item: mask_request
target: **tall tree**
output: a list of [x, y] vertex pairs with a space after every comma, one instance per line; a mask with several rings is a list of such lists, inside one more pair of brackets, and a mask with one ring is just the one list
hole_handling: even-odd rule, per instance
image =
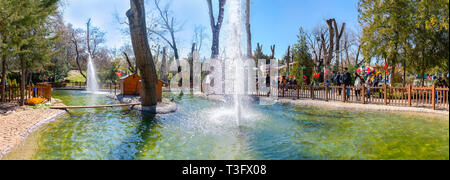
[[153, 106], [157, 104], [156, 89], [157, 75], [150, 48], [147, 38], [146, 22], [144, 0], [130, 0], [130, 4], [131, 8], [126, 14], [129, 20], [131, 38], [138, 68], [142, 78], [142, 106]]
[[[334, 49], [335, 31], [335, 27], [333, 26], [335, 21], [335, 19], [330, 19], [326, 21], [328, 26], [328, 32], [329, 34], [328, 39], [329, 37], [328, 45], [328, 49], [326, 46], [325, 42], [326, 42], [324, 37], [322, 37], [322, 46], [325, 46], [322, 49], [325, 51], [324, 68], [326, 68], [326, 66], [330, 66], [331, 62], [333, 58]], [[324, 36], [323, 33], [322, 36]], [[323, 74], [322, 72], [321, 74]]]
[[80, 40], [79, 32], [72, 30], [71, 35], [72, 33], [72, 37], [71, 42], [73, 43], [75, 52], [75, 59], [77, 66], [78, 69], [80, 74], [87, 80], [87, 76], [85, 75], [81, 66], [80, 60], [81, 62], [81, 57], [80, 52], [84, 52], [81, 50], [80, 49], [80, 44], [79, 46]]
[[[182, 27], [178, 27], [175, 17], [171, 16], [169, 12], [170, 12], [169, 6], [166, 6], [163, 10], [160, 6], [160, 0], [154, 0], [154, 3], [157, 11], [159, 15], [159, 26], [161, 27], [162, 31], [160, 31], [150, 28], [148, 30], [162, 38], [172, 49], [176, 60], [179, 60], [179, 51], [177, 45], [177, 43], [175, 33]], [[169, 37], [165, 37], [165, 33], [169, 33]], [[178, 65], [179, 67], [179, 62]]]
[[298, 39], [296, 45], [295, 43], [292, 49], [292, 55], [294, 64], [293, 69], [292, 75], [296, 78], [299, 83], [299, 84], [303, 84], [303, 80], [304, 80], [303, 76], [310, 78], [313, 73], [314, 66], [314, 62], [310, 53], [307, 41], [308, 37], [307, 33], [302, 29], [304, 28], [300, 28], [299, 33], [297, 36]]
[[195, 50], [201, 52], [203, 45], [204, 40], [209, 37], [207, 35], [205, 32], [205, 27], [201, 25], [196, 25], [194, 29], [193, 42], [191, 42], [196, 44]]
[[362, 47], [363, 54], [366, 59], [370, 59], [374, 57], [380, 60], [384, 57], [387, 59], [387, 63], [391, 66], [391, 79], [395, 82], [397, 80], [396, 75], [396, 68], [400, 61], [401, 53], [412, 34], [411, 33], [412, 24], [411, 23], [410, 18], [414, 10], [413, 1], [407, 0], [361, 0], [359, 3], [359, 19], [360, 23], [363, 28], [363, 36], [362, 41], [365, 42]]
[[326, 48], [327, 40], [327, 28], [324, 26], [316, 26], [318, 27], [314, 28], [313, 32], [309, 34], [306, 34], [307, 38], [307, 43], [309, 46], [311, 50], [311, 54], [314, 55], [313, 62], [314, 60], [314, 71], [316, 72], [320, 72], [321, 70], [320, 66], [323, 66], [323, 57], [327, 50], [323, 49]]
[[341, 26], [341, 30], [339, 30], [337, 23], [335, 19], [333, 19], [333, 21], [335, 32], [335, 38], [336, 42], [335, 46], [336, 50], [335, 49], [336, 55], [336, 67], [341, 67], [343, 70], [343, 66], [341, 66], [340, 61], [341, 53], [340, 48], [340, 44], [341, 38], [344, 32], [346, 24], [344, 22]]
[[272, 45], [271, 47], [270, 45], [271, 53], [270, 59], [274, 59], [275, 57], [275, 51], [276, 45]]
[[245, 10], [246, 17], [246, 23], [247, 41], [247, 57], [251, 58], [252, 56], [252, 41], [251, 32], [250, 15], [250, 0], [246, 0], [246, 12]]
[[48, 17], [52, 14], [56, 12], [57, 4], [58, 0], [25, 0], [21, 1], [15, 1], [17, 9], [13, 9], [19, 12], [18, 17], [19, 20], [14, 22], [13, 26], [17, 27], [16, 28], [13, 33], [14, 35], [9, 37], [11, 40], [9, 44], [14, 48], [15, 54], [19, 59], [21, 79], [20, 102], [22, 106], [25, 104], [25, 94], [26, 80], [25, 82], [27, 66], [28, 68], [32, 63], [48, 61], [50, 55], [48, 51], [49, 49], [49, 45], [54, 38], [45, 24]]
[[286, 67], [286, 75], [288, 79], [290, 75], [290, 65], [291, 61], [290, 61], [292, 57], [291, 56], [291, 49], [290, 51], [291, 46], [289, 45], [288, 47], [286, 56], [285, 61], [286, 65], [285, 63]]
[[213, 8], [212, 4], [212, 0], [206, 0], [208, 5], [210, 19], [210, 23], [212, 32], [212, 41], [211, 54], [211, 58], [215, 59], [219, 57], [219, 53], [220, 33], [223, 22], [224, 16], [224, 12], [225, 8], [226, 0], [218, 0], [219, 2], [219, 7], [217, 21], [215, 20]]

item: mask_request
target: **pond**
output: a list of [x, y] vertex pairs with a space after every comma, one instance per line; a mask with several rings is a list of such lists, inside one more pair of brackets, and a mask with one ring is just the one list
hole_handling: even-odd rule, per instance
[[[449, 117], [404, 113], [341, 111], [284, 105], [262, 106], [253, 103], [242, 113], [243, 117], [240, 127], [235, 124], [233, 107], [217, 102], [210, 101], [188, 95], [180, 96], [165, 94], [167, 98], [173, 99], [178, 105], [178, 111], [172, 114], [156, 115], [145, 114], [124, 108], [72, 110], [67, 114], [48, 124], [44, 125], [30, 135], [23, 144], [14, 149], [3, 158], [6, 159], [86, 159], [191, 160], [226, 159], [255, 160], [275, 160], [336, 159], [449, 159]], [[60, 99], [67, 105], [115, 104], [103, 94], [90, 94], [82, 91], [58, 90], [54, 92], [54, 97]]]

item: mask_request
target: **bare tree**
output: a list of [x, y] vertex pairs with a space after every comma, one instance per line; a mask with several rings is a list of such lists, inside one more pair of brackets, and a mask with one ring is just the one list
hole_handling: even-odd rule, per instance
[[82, 76], [86, 79], [87, 79], [86, 75], [84, 74], [80, 64], [80, 58], [81, 58], [79, 46], [79, 40], [76, 34], [76, 32], [74, 29], [72, 32], [72, 37], [71, 42], [73, 43], [75, 50], [75, 60], [79, 71]]
[[264, 58], [264, 55], [262, 49], [262, 45], [259, 43], [257, 43], [257, 46], [255, 50], [255, 56], [256, 60], [258, 60]]
[[290, 62], [291, 56], [290, 45], [289, 45], [287, 50], [286, 61], [286, 72], [287, 78], [289, 77], [290, 73]]
[[90, 17], [87, 23], [86, 22], [87, 27], [86, 34], [87, 34], [87, 38], [86, 39], [88, 52], [91, 53], [90, 42], [90, 26], [91, 20]]
[[[339, 30], [337, 23], [335, 19], [333, 19], [333, 22], [335, 31], [335, 35], [336, 45], [335, 44], [336, 51], [335, 49], [336, 57], [336, 65], [338, 68], [339, 70], [340, 64], [340, 59], [341, 55], [340, 48], [340, 41], [342, 36], [345, 29], [346, 22], [345, 24], [344, 22], [341, 27], [341, 30]], [[341, 68], [343, 68], [342, 66]]]
[[194, 29], [193, 42], [191, 42], [196, 44], [195, 50], [200, 52], [203, 46], [203, 41], [207, 38], [208, 38], [206, 33], [205, 32], [205, 27], [201, 25], [196, 25]]
[[275, 51], [276, 45], [272, 45], [271, 47], [270, 45], [271, 53], [270, 59], [274, 59], [275, 57]]
[[[177, 23], [175, 17], [171, 16], [170, 13], [170, 6], [168, 5], [163, 9], [161, 9], [160, 4], [160, 0], [154, 0], [154, 3], [157, 11], [159, 15], [159, 24], [162, 30], [163, 31], [154, 30], [156, 29], [151, 28], [147, 29], [152, 33], [157, 35], [161, 38], [172, 48], [174, 55], [177, 61], [179, 58], [179, 54], [176, 40], [175, 33], [179, 31], [182, 27], [177, 25]], [[165, 33], [169, 33], [169, 37], [165, 37]]]
[[211, 28], [213, 37], [212, 38], [211, 57], [212, 58], [217, 58], [219, 55], [219, 43], [220, 31], [223, 23], [225, 6], [226, 2], [226, 0], [218, 0], [219, 2], [219, 11], [217, 21], [217, 23], [214, 16], [212, 4], [212, 0], [206, 0], [208, 4], [210, 20]]
[[167, 62], [167, 54], [166, 49], [168, 48], [164, 47], [163, 46], [162, 55], [162, 60], [160, 70], [161, 78], [164, 82], [168, 82], [167, 67], [168, 69]]
[[146, 24], [144, 0], [130, 0], [130, 4], [131, 8], [126, 14], [129, 20], [130, 31], [131, 37], [132, 42], [137, 65], [142, 78], [142, 86], [141, 84], [142, 92], [142, 106], [153, 106], [157, 105], [156, 89], [157, 77], [155, 66], [148, 41], [147, 35]]
[[335, 20], [334, 19], [330, 19], [326, 21], [328, 26], [329, 40], [328, 49], [325, 45], [325, 38], [323, 37], [324, 35], [322, 34], [322, 43], [323, 49], [325, 52], [324, 64], [325, 66], [329, 66], [330, 65], [333, 58], [334, 47], [335, 31], [333, 25], [333, 24]]
[[137, 73], [135, 66], [132, 64], [130, 59], [127, 53], [125, 52], [123, 52], [123, 54], [125, 58], [126, 62], [127, 61], [129, 68], [129, 70], [130, 72], [135, 74], [136, 73]]
[[246, 24], [247, 40], [247, 57], [251, 58], [252, 56], [252, 41], [251, 32], [250, 15], [250, 0], [247, 0], [246, 3]]
[[86, 42], [87, 50], [91, 55], [92, 58], [95, 58], [97, 55], [98, 50], [100, 49], [100, 45], [104, 43], [105, 41], [105, 33], [101, 31], [98, 27], [91, 27], [91, 20], [90, 18], [86, 24], [87, 25], [86, 34]]
[[324, 26], [317, 26], [313, 31], [312, 33], [308, 33], [307, 36], [308, 43], [310, 47], [312, 55], [314, 56], [314, 66], [315, 72], [319, 72], [321, 71], [320, 67], [323, 66], [323, 57], [326, 51], [326, 50], [323, 49], [327, 47], [323, 44], [328, 44], [327, 37], [327, 28]]
[[347, 33], [345, 33], [344, 38], [344, 47], [346, 58], [346, 62], [347, 66], [350, 65], [349, 49], [350, 48], [349, 41], [349, 34]]

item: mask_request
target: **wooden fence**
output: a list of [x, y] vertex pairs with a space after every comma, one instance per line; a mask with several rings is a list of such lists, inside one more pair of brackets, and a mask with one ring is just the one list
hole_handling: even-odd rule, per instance
[[[87, 85], [87, 83], [85, 82], [68, 82], [66, 83], [60, 83], [58, 87], [59, 88], [80, 89], [85, 89]], [[99, 83], [99, 88], [103, 90], [109, 90], [110, 93], [119, 94], [120, 94], [120, 86], [117, 82], [117, 84], [109, 83]]]
[[[47, 99], [51, 102], [52, 94], [52, 86], [49, 84], [36, 84], [38, 85], [31, 86], [27, 86], [24, 90], [24, 96], [25, 100], [35, 97], [43, 98]], [[5, 87], [5, 92], [2, 92], [0, 88], [0, 99], [4, 93], [4, 99], [1, 99], [2, 102], [11, 102], [20, 101], [21, 97], [20, 91], [22, 87], [14, 87], [9, 86]]]
[[[373, 87], [367, 87], [361, 86], [362, 87], [329, 86], [303, 86], [289, 85], [287, 86], [279, 86], [278, 91], [278, 97], [282, 98], [307, 99], [330, 101], [338, 101], [354, 103], [369, 104], [378, 104], [396, 106], [423, 107], [429, 107], [434, 110], [436, 109], [449, 110], [449, 102], [448, 98], [449, 94], [449, 88], [425, 87], [414, 87], [410, 85], [405, 87], [391, 87], [387, 86]], [[257, 90], [258, 91], [249, 94], [259, 96], [269, 96], [271, 93], [262, 93]]]
[[[86, 82], [67, 82], [69, 83], [64, 83], [60, 86], [63, 88], [71, 88], [82, 89], [86, 88], [87, 84]], [[100, 89], [109, 90], [119, 89], [119, 85], [118, 83], [114, 85], [115, 84], [109, 83], [99, 83], [99, 87]]]

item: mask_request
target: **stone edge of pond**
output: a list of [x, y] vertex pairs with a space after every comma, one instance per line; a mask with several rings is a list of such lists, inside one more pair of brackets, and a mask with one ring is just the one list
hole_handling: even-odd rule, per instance
[[17, 144], [13, 146], [8, 146], [0, 152], [0, 160], [2, 160], [3, 156], [10, 152], [15, 146], [20, 145], [20, 143], [23, 143], [29, 135], [37, 129], [44, 124], [54, 121], [57, 118], [65, 114], [67, 112], [59, 109], [58, 112], [51, 115], [43, 120], [36, 123], [29, 128], [23, 133], [20, 135], [21, 137], [18, 144]]
[[[230, 101], [234, 98], [233, 95], [227, 95], [229, 96], [222, 95], [218, 95], [210, 94], [212, 95], [200, 94], [194, 94], [195, 97], [202, 98], [208, 100], [219, 102], [225, 103]], [[260, 98], [255, 96], [245, 96], [244, 101], [246, 97], [246, 101], [252, 102], [255, 101], [259, 101]]]
[[425, 113], [431, 113], [436, 115], [449, 116], [449, 111], [441, 110], [434, 110], [425, 108], [417, 107], [392, 106], [373, 104], [346, 103], [335, 101], [329, 101], [329, 102], [314, 100], [310, 100], [304, 99], [306, 100], [279, 99], [277, 103], [283, 104], [287, 104], [297, 106], [302, 106], [322, 108], [327, 108], [337, 110], [352, 110], [377, 112], [402, 112]]

